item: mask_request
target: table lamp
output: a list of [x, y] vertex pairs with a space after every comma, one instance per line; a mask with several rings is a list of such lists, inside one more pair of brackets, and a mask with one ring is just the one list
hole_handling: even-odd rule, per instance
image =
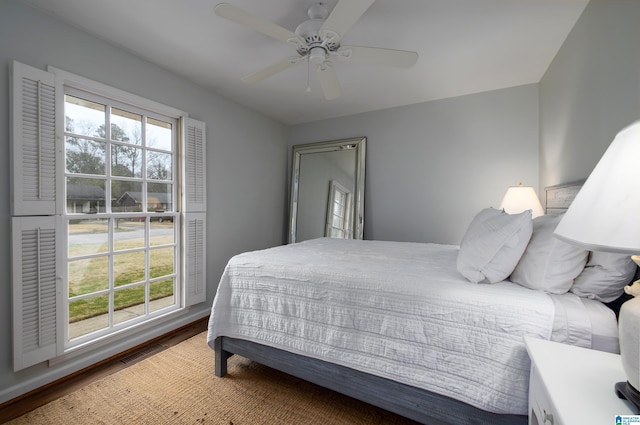
[[534, 188], [529, 186], [523, 186], [521, 182], [519, 185], [509, 187], [503, 198], [499, 208], [510, 214], [517, 214], [527, 210], [532, 210], [532, 218], [539, 216], [544, 215], [544, 211], [538, 197], [535, 192]]
[[[563, 241], [581, 246], [589, 250], [621, 253], [630, 255], [640, 253], [640, 120], [618, 132], [614, 139], [582, 187], [555, 230], [555, 235]], [[628, 399], [640, 410], [640, 312], [640, 296], [625, 302], [620, 309], [618, 325], [622, 365], [628, 381], [617, 383], [615, 388], [619, 396]], [[634, 262], [639, 257], [633, 256]]]

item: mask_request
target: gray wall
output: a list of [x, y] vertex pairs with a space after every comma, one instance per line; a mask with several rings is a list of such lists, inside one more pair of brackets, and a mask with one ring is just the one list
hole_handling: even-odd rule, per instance
[[538, 187], [538, 85], [534, 84], [524, 86], [378, 111], [348, 117], [298, 125], [291, 128], [289, 145], [362, 136], [367, 137], [364, 239], [408, 241], [459, 244], [467, 226], [475, 214], [485, 207], [497, 207], [508, 187], [520, 183]]
[[[123, 51], [41, 14], [14, 0], [1, 0], [0, 5], [0, 82], [0, 181], [0, 217], [0, 280], [4, 282], [0, 287], [0, 402], [62, 376], [98, 360], [199, 318], [208, 315], [219, 278], [228, 259], [236, 253], [277, 245], [283, 242], [287, 195], [287, 130], [283, 125], [276, 123]], [[132, 337], [125, 342], [49, 368], [42, 364], [15, 374], [12, 370], [10, 262], [9, 177], [9, 65], [13, 59], [44, 70], [50, 65], [188, 112], [192, 117], [207, 122], [207, 165], [208, 217], [207, 242], [208, 280], [208, 302], [191, 309], [187, 315], [171, 323]]]
[[541, 81], [540, 90], [540, 187], [583, 179], [588, 176], [619, 130], [640, 119], [640, 1], [634, 0], [621, 1], [617, 0], [606, 1], [592, 0], [588, 5]]

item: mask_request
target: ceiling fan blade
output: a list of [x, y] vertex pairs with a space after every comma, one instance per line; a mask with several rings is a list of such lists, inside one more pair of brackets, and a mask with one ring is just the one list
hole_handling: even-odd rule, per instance
[[258, 17], [227, 3], [221, 3], [215, 6], [215, 13], [217, 15], [276, 39], [297, 46], [302, 46], [305, 44], [304, 39], [293, 32], [276, 24]]
[[374, 2], [376, 0], [339, 0], [338, 2], [322, 26], [319, 32], [322, 36], [327, 31], [331, 31], [337, 33], [339, 38], [342, 38], [356, 22]]
[[330, 62], [326, 61], [322, 64], [318, 65], [316, 70], [324, 95], [327, 100], [333, 100], [341, 96], [341, 88], [335, 70]]
[[242, 78], [242, 81], [246, 83], [255, 83], [265, 79], [277, 73], [285, 70], [305, 60], [301, 57], [295, 58], [288, 59], [278, 62], [260, 70], [253, 73]]
[[417, 62], [418, 56], [418, 52], [382, 48], [355, 46], [343, 46], [335, 52], [336, 56], [350, 61], [371, 64], [404, 68], [409, 68]]

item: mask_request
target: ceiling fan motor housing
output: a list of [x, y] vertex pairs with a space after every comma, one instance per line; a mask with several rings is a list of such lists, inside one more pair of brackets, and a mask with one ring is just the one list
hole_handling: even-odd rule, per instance
[[295, 29], [295, 33], [303, 38], [306, 42], [306, 46], [298, 47], [297, 52], [302, 56], [309, 56], [309, 60], [313, 63], [320, 64], [324, 61], [328, 53], [335, 51], [340, 47], [339, 42], [339, 35], [331, 31], [324, 30], [322, 35], [320, 31], [329, 13], [325, 6], [320, 2], [309, 7], [308, 12], [309, 19], [303, 22]]

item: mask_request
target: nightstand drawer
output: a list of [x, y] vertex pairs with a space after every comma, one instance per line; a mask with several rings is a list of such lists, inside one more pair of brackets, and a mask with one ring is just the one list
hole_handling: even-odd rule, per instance
[[554, 408], [542, 381], [534, 366], [532, 365], [530, 380], [529, 405], [529, 425], [562, 425], [554, 414], [555, 412]]

